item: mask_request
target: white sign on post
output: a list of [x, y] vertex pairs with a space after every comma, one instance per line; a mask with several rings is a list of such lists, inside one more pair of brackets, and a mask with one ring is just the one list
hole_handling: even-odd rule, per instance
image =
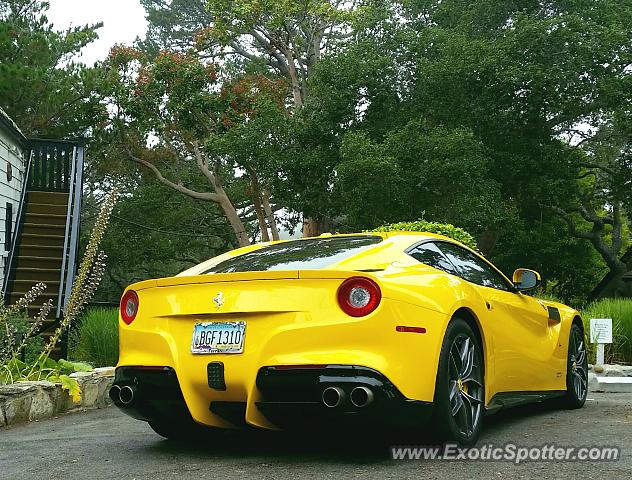
[[596, 364], [603, 365], [605, 361], [604, 356], [604, 344], [612, 344], [612, 319], [590, 319], [590, 339], [591, 343], [597, 343]]

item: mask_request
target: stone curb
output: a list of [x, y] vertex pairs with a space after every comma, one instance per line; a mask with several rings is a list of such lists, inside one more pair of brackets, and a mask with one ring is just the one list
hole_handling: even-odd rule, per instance
[[589, 365], [588, 388], [590, 392], [617, 393], [632, 393], [632, 366], [626, 365], [611, 364], [601, 365]]
[[632, 393], [632, 377], [626, 377], [598, 376], [591, 372], [589, 374], [589, 391], [593, 392], [614, 393]]
[[632, 365], [605, 364], [607, 365], [593, 365], [595, 366], [589, 364], [589, 370], [601, 377], [632, 377]]
[[114, 367], [96, 368], [93, 372], [85, 372], [70, 374], [81, 384], [82, 398], [80, 403], [74, 404], [66, 392], [61, 389], [61, 385], [47, 381], [18, 382], [12, 385], [0, 386], [0, 427], [12, 426], [24, 422], [42, 420], [67, 412], [106, 407], [111, 403], [108, 394], [109, 389], [114, 379]]

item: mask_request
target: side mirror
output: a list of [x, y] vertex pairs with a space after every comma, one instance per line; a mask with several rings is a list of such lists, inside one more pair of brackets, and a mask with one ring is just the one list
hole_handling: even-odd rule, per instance
[[541, 277], [539, 273], [533, 270], [521, 268], [514, 270], [513, 277], [513, 283], [518, 291], [527, 291], [532, 290], [536, 288], [540, 285], [541, 281]]

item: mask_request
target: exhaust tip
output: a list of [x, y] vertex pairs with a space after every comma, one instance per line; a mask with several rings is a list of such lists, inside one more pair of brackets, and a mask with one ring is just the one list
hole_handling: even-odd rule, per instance
[[351, 391], [350, 398], [351, 403], [356, 407], [360, 408], [364, 407], [368, 405], [373, 401], [374, 397], [373, 392], [368, 387], [360, 386], [355, 388]]
[[115, 404], [120, 403], [120, 395], [121, 387], [118, 385], [112, 385], [109, 390], [108, 394], [110, 398]]
[[345, 393], [340, 387], [328, 387], [323, 391], [322, 396], [322, 400], [324, 405], [329, 408], [336, 408], [341, 404], [344, 399]]
[[120, 402], [125, 405], [129, 405], [134, 399], [135, 393], [134, 389], [130, 386], [124, 386], [120, 388], [119, 399], [120, 397]]

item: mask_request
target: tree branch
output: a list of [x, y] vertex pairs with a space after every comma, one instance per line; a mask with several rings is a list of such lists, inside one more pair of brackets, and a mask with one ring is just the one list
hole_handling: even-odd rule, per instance
[[601, 170], [609, 174], [610, 175], [616, 175], [616, 173], [610, 168], [603, 165], [597, 163], [583, 162], [579, 165], [581, 166], [588, 169], [596, 169]]
[[612, 241], [611, 239], [613, 253], [617, 254], [621, 248], [622, 244], [622, 227], [621, 208], [621, 204], [618, 200], [613, 203], [612, 226]]
[[190, 189], [179, 183], [175, 183], [163, 176], [159, 169], [151, 163], [134, 155], [128, 150], [128, 154], [131, 160], [151, 170], [159, 182], [171, 188], [192, 198], [220, 203], [220, 196], [214, 193], [206, 192], [198, 192]]
[[209, 170], [205, 157], [199, 148], [199, 145], [197, 141], [192, 142], [192, 143], [198, 167], [207, 178], [214, 189], [217, 190], [218, 184], [217, 179], [214, 173]]
[[556, 206], [549, 206], [549, 208], [561, 218], [567, 224], [570, 234], [575, 237], [590, 240], [592, 241], [595, 236], [592, 232], [580, 231], [577, 230], [576, 226], [571, 217], [566, 211]]
[[[255, 40], [256, 43], [270, 54], [276, 61], [273, 66], [274, 66], [285, 76], [289, 75], [288, 67], [285, 59], [281, 53], [277, 50], [275, 48], [270, 41], [265, 38], [262, 34], [255, 29], [253, 29], [250, 33]], [[269, 64], [273, 64], [270, 61]]]
[[589, 240], [597, 251], [601, 256], [611, 271], [616, 272], [626, 271], [626, 264], [619, 259], [618, 254], [620, 247], [615, 244], [613, 232], [613, 240], [610, 246], [607, 245], [602, 235], [604, 226], [603, 222], [597, 223], [593, 223], [593, 228], [591, 232], [577, 230], [575, 223], [567, 211], [555, 206], [549, 206], [550, 209], [564, 220], [568, 227], [570, 235], [577, 238]]

